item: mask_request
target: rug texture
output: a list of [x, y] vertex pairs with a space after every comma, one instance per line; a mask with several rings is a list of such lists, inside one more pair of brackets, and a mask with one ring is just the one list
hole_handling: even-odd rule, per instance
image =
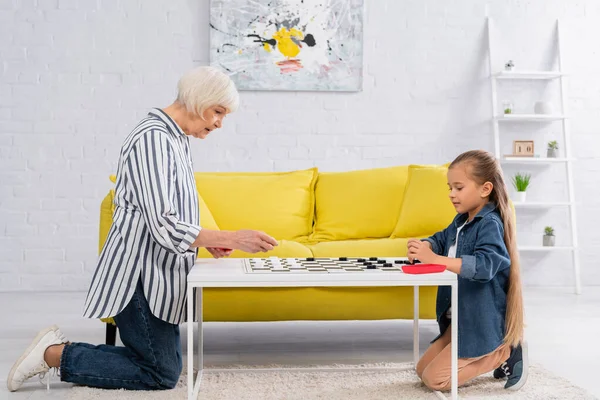
[[[422, 384], [409, 364], [389, 364], [342, 365], [328, 366], [333, 372], [300, 372], [286, 371], [264, 372], [225, 372], [204, 374], [203, 385], [198, 399], [207, 400], [297, 400], [317, 399], [338, 400], [437, 399], [436, 395]], [[504, 381], [494, 379], [490, 373], [472, 380], [464, 386], [459, 388], [459, 398], [464, 399], [502, 399], [563, 400], [568, 399], [587, 400], [598, 399], [582, 389], [537, 365], [530, 366], [529, 377], [525, 386], [516, 392], [503, 389]], [[186, 385], [187, 377], [184, 371], [177, 386], [174, 390], [155, 392], [139, 392], [120, 390], [104, 390], [75, 386], [69, 392], [69, 400], [108, 399], [122, 400], [129, 399], [187, 399]], [[401, 371], [359, 371], [361, 367], [365, 368], [384, 367], [407, 368]], [[357, 369], [355, 371], [334, 372], [342, 368]], [[256, 368], [270, 368], [283, 366], [256, 366]]]

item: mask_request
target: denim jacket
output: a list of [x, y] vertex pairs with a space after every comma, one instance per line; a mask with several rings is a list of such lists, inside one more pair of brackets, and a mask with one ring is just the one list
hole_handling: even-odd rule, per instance
[[[490, 353], [503, 343], [510, 263], [509, 255], [504, 242], [504, 225], [495, 204], [489, 202], [474, 218], [461, 229], [456, 249], [456, 258], [462, 258], [462, 265], [458, 280], [458, 358], [468, 358], [477, 357]], [[455, 242], [458, 228], [468, 220], [468, 214], [458, 214], [447, 228], [423, 240], [431, 243], [433, 252], [442, 256], [447, 256], [450, 246]], [[451, 304], [451, 288], [447, 286], [439, 286], [437, 295], [436, 312], [440, 333], [432, 342], [438, 339], [450, 325], [450, 320], [446, 317], [446, 313]]]

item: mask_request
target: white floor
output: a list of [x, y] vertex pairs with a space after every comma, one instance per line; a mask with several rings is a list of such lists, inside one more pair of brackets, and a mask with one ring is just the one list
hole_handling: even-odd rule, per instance
[[[288, 364], [316, 364], [382, 362], [403, 362], [412, 360], [412, 324], [407, 321], [372, 321], [316, 322], [297, 322], [255, 323], [217, 323], [205, 324], [205, 362], [210, 365], [283, 363]], [[600, 399], [600, 347], [597, 343], [600, 337], [600, 291], [598, 287], [586, 287], [582, 296], [572, 294], [571, 289], [555, 288], [527, 288], [525, 293], [527, 328], [531, 362], [537, 363], [583, 387]], [[2, 327], [0, 331], [0, 399], [62, 399], [70, 384], [56, 382], [49, 394], [38, 381], [31, 381], [18, 392], [10, 393], [6, 390], [6, 377], [12, 364], [40, 328], [57, 323], [70, 340], [100, 343], [104, 342], [104, 327], [99, 321], [83, 319], [81, 314], [85, 293], [0, 293]], [[421, 347], [423, 352], [429, 341], [435, 336], [437, 327], [433, 321], [424, 321], [421, 325]], [[185, 340], [185, 326], [181, 328]]]

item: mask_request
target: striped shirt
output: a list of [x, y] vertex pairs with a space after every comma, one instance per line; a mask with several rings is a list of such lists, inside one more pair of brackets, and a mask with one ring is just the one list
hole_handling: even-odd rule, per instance
[[120, 152], [115, 190], [113, 222], [98, 260], [85, 303], [84, 318], [103, 318], [115, 316], [125, 308], [134, 293], [137, 282], [141, 279], [147, 301], [153, 314], [159, 319], [174, 324], [179, 324], [185, 320], [187, 276], [197, 257], [197, 248], [189, 248], [200, 233], [199, 206], [188, 137], [172, 119], [160, 109], [153, 109], [146, 118], [141, 121], [126, 138]]

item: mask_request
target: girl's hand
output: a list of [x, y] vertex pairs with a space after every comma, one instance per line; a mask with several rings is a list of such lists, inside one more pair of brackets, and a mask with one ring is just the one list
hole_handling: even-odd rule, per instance
[[218, 248], [206, 247], [207, 250], [214, 258], [219, 259], [217, 258], [227, 257], [231, 255], [232, 251], [231, 249]]
[[418, 248], [420, 241], [419, 239], [409, 239], [407, 243], [407, 257], [410, 263], [413, 263], [414, 259], [415, 258], [411, 257], [411, 249], [415, 249]]
[[416, 259], [423, 263], [428, 264], [435, 263], [437, 256], [432, 250], [429, 242], [411, 239], [408, 243], [408, 258], [411, 263]]
[[409, 250], [411, 246], [411, 244], [415, 243], [419, 243], [422, 242], [418, 239], [409, 239], [407, 243], [407, 246]]
[[407, 243], [408, 254], [409, 252], [410, 254], [411, 249], [418, 249], [421, 245], [425, 245], [429, 247], [429, 249], [432, 249], [431, 243], [427, 241], [422, 241], [418, 239], [409, 239]]

